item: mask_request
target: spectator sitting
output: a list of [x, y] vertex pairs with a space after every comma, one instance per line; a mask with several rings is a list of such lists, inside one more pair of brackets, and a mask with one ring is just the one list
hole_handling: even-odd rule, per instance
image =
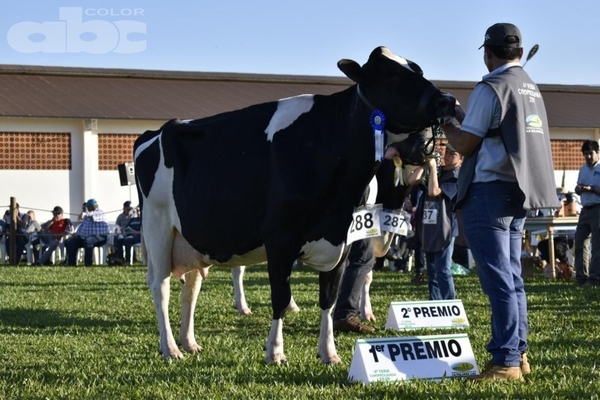
[[40, 240], [39, 235], [42, 230], [40, 223], [35, 219], [35, 213], [32, 209], [27, 212], [29, 219], [28, 225], [26, 229], [26, 233], [27, 233], [35, 260], [37, 261], [39, 252], [35, 250], [38, 249], [40, 245]]
[[73, 236], [64, 243], [67, 250], [67, 260], [66, 264], [70, 266], [77, 266], [77, 252], [79, 248], [84, 248], [84, 266], [92, 266], [93, 252], [94, 247], [98, 247], [106, 244], [109, 232], [109, 226], [103, 211], [99, 209], [96, 199], [89, 199], [86, 203], [86, 207], [87, 211], [82, 212], [79, 216], [79, 220], [82, 222], [74, 236]]
[[141, 211], [138, 211], [138, 215], [131, 218], [123, 231], [124, 235], [124, 238], [122, 242], [125, 249], [125, 265], [129, 265], [131, 258], [131, 250], [133, 245], [141, 243], [141, 238], [142, 220]]
[[73, 229], [71, 220], [63, 217], [63, 209], [59, 206], [55, 206], [52, 212], [53, 218], [42, 225], [42, 239], [47, 247], [39, 259], [36, 263], [38, 265], [52, 265], [50, 258], [52, 254], [56, 249], [60, 243], [64, 241], [66, 235], [72, 233]]
[[[118, 225], [120, 231], [114, 238], [114, 246], [116, 258], [119, 260], [123, 260], [123, 249], [125, 236], [124, 232], [129, 223], [133, 216], [133, 208], [131, 205], [131, 201], [125, 201], [123, 205], [123, 212], [117, 217], [116, 221], [116, 225]], [[128, 256], [124, 260], [129, 260]]]

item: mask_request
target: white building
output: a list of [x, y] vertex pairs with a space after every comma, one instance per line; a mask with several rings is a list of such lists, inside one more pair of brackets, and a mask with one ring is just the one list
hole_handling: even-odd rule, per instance
[[[305, 93], [328, 94], [342, 90], [353, 83], [347, 79], [335, 77], [235, 74], [45, 67], [6, 65], [0, 67], [0, 205], [8, 209], [11, 197], [15, 197], [22, 211], [35, 210], [38, 221], [50, 220], [52, 207], [59, 205], [73, 218], [80, 212], [82, 202], [94, 197], [111, 221], [115, 220], [127, 199], [138, 205], [136, 186], [122, 186], [118, 170], [118, 164], [133, 162], [132, 146], [136, 136], [149, 129], [155, 130], [171, 118], [200, 118], [263, 102]], [[584, 161], [579, 150], [584, 139], [600, 139], [600, 87], [582, 86], [540, 85], [548, 110], [557, 187], [561, 187], [564, 168], [566, 172], [565, 187], [571, 190], [575, 185], [577, 171]], [[442, 90], [453, 93], [465, 107], [474, 82], [445, 82], [435, 82]]]

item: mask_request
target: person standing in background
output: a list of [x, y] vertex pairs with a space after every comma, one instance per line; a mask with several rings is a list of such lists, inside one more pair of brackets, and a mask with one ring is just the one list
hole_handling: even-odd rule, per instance
[[[444, 155], [444, 164], [439, 170], [435, 158], [428, 159], [424, 166], [417, 168], [409, 178], [409, 184], [414, 185], [420, 181], [427, 188], [420, 200], [417, 215], [417, 231], [421, 244], [421, 250], [425, 252], [425, 257], [427, 268], [429, 300], [449, 300], [455, 298], [455, 288], [451, 269], [455, 238], [458, 234], [458, 224], [456, 215], [453, 211], [453, 206], [458, 190], [457, 183], [462, 157], [451, 145], [447, 143]], [[423, 177], [425, 169], [428, 172], [424, 180]]]
[[[575, 193], [580, 196], [582, 207], [578, 220], [575, 236], [575, 259], [574, 263], [575, 271], [575, 286], [600, 286], [600, 180], [599, 145], [597, 141], [588, 140], [583, 143], [581, 150], [586, 163], [580, 168], [575, 189]], [[589, 248], [591, 234], [591, 260]]]

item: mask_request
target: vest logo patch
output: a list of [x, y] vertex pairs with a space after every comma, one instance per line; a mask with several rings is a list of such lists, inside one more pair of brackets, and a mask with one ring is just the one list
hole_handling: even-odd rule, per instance
[[541, 118], [536, 114], [532, 114], [526, 117], [526, 132], [529, 133], [537, 133], [542, 134], [544, 133], [543, 128], [543, 123]]
[[530, 115], [526, 118], [526, 122], [528, 127], [537, 128], [542, 128], [543, 123], [542, 122], [541, 118], [537, 115], [535, 114], [531, 115]]

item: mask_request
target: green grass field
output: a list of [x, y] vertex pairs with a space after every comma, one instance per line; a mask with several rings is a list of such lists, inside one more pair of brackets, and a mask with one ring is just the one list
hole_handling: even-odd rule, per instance
[[[533, 370], [524, 383], [473, 383], [453, 378], [442, 382], [410, 381], [364, 385], [348, 382], [347, 378], [357, 334], [336, 334], [337, 349], [344, 362], [331, 366], [322, 365], [316, 357], [319, 318], [317, 274], [309, 269], [293, 272], [291, 289], [302, 312], [286, 316], [284, 329], [285, 349], [289, 364], [282, 366], [265, 365], [263, 347], [271, 322], [270, 298], [266, 267], [248, 268], [245, 282], [247, 298], [254, 314], [240, 317], [233, 308], [232, 290], [229, 270], [212, 269], [201, 291], [196, 314], [196, 336], [204, 351], [177, 361], [164, 361], [158, 353], [158, 332], [151, 296], [145, 285], [145, 267], [0, 267], [0, 399], [392, 399], [456, 399], [469, 398], [492, 399], [596, 399], [600, 390], [600, 331], [599, 310], [600, 288], [575, 288], [571, 283], [547, 281], [540, 275], [526, 281], [529, 304], [530, 330], [530, 360]], [[403, 333], [383, 330], [391, 301], [427, 299], [427, 286], [411, 284], [409, 275], [386, 271], [376, 272], [371, 292], [374, 311], [377, 317], [375, 337], [410, 336], [454, 332], [450, 330]], [[485, 347], [489, 338], [489, 310], [486, 297], [482, 294], [476, 276], [456, 276], [457, 296], [463, 301], [471, 326], [466, 330], [480, 368], [488, 359]], [[179, 334], [179, 282], [172, 280], [171, 315], [175, 336]]]

